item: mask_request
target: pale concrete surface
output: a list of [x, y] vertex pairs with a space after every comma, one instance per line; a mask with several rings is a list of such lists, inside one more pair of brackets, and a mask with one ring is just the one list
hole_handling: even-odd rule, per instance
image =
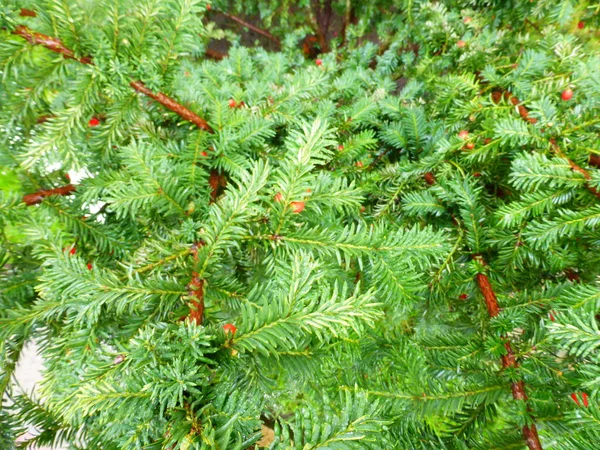
[[[36, 345], [30, 341], [23, 350], [18, 364], [15, 371], [15, 376], [20, 386], [25, 392], [30, 393], [35, 390], [38, 383], [42, 380], [42, 376], [41, 372], [43, 367], [43, 360], [37, 351]], [[53, 447], [55, 448], [45, 447], [30, 447], [31, 450], [62, 450], [62, 447]], [[25, 439], [36, 435], [36, 430], [32, 428], [21, 438]]]

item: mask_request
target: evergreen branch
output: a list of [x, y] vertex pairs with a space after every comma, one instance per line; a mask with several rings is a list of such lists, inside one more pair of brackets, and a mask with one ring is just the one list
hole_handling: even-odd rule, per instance
[[592, 178], [588, 171], [582, 168], [569, 158], [565, 156], [558, 145], [554, 139], [550, 139], [550, 143], [552, 147], [558, 156], [567, 160], [570, 166], [572, 171], [581, 174], [587, 181], [586, 185], [589, 191], [593, 194], [600, 199], [600, 192], [594, 187], [589, 184]]
[[[489, 316], [493, 318], [499, 315], [500, 310], [498, 304], [497, 297], [490, 283], [488, 276], [482, 273], [478, 273], [476, 277], [479, 288], [485, 300]], [[523, 437], [527, 444], [530, 450], [543, 450], [539, 438], [536, 425], [533, 423], [530, 425], [524, 425], [522, 428]], [[509, 340], [505, 339], [504, 345], [506, 352], [502, 357], [502, 367], [505, 369], [509, 368], [516, 369], [518, 366]], [[526, 402], [527, 398], [524, 381], [521, 380], [513, 382], [511, 386], [513, 399]], [[479, 255], [475, 255], [474, 259], [485, 267], [487, 262]]]
[[279, 46], [281, 45], [279, 39], [267, 31], [257, 27], [249, 23], [238, 17], [222, 11], [219, 11], [219, 13], [233, 21], [245, 27], [254, 32], [263, 36], [272, 41]]
[[58, 195], [62, 196], [71, 195], [76, 189], [75, 185], [69, 184], [61, 187], [45, 190], [40, 190], [34, 193], [28, 194], [23, 197], [23, 202], [28, 206], [30, 206], [41, 203], [44, 198], [51, 196]]
[[87, 57], [77, 58], [72, 50], [66, 47], [59, 39], [35, 32], [23, 25], [18, 25], [12, 33], [24, 38], [33, 45], [40, 45], [54, 52], [61, 54], [66, 58], [76, 60], [84, 64], [92, 64], [92, 57]]
[[[201, 129], [213, 133], [215, 132], [206, 121], [187, 108], [166, 95], [162, 93], [154, 93], [149, 89], [140, 81], [131, 81], [130, 86], [137, 91], [148, 96], [185, 119], [193, 123]], [[22, 25], [18, 25], [13, 33], [24, 38], [34, 45], [40, 45], [50, 50], [63, 55], [67, 58], [74, 59], [84, 64], [94, 65], [91, 57], [76, 58], [74, 51], [64, 46], [60, 40], [43, 34], [34, 32]]]
[[205, 303], [204, 302], [204, 294], [205, 280], [200, 278], [196, 272], [193, 273], [192, 279], [188, 285], [188, 295], [193, 299], [190, 303], [190, 312], [188, 317], [197, 325], [202, 325], [203, 323]]
[[155, 93], [149, 89], [140, 81], [130, 81], [130, 86], [137, 91], [153, 99], [180, 116], [184, 119], [193, 123], [201, 129], [209, 132], [210, 133], [214, 133], [214, 131], [206, 121], [187, 108], [161, 92]]

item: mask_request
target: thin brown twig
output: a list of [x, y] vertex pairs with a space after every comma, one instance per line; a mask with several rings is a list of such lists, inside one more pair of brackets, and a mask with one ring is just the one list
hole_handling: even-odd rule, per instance
[[34, 193], [28, 194], [23, 197], [23, 202], [28, 206], [30, 206], [41, 203], [44, 198], [57, 195], [62, 196], [71, 195], [76, 189], [75, 185], [69, 184], [68, 185], [46, 190], [40, 190]]
[[554, 139], [550, 139], [549, 141], [556, 155], [567, 160], [572, 170], [573, 171], [581, 174], [586, 180], [586, 186], [588, 190], [598, 198], [600, 199], [600, 192], [596, 188], [592, 186], [588, 183], [592, 178], [590, 174], [587, 170], [583, 168], [578, 165], [564, 154]]
[[[492, 98], [495, 103], [499, 103], [500, 99], [504, 96], [504, 98], [510, 101], [513, 105], [517, 106], [521, 117], [524, 120], [534, 125], [538, 120], [529, 117], [529, 112], [527, 108], [521, 104], [520, 100], [507, 91], [492, 91]], [[572, 170], [583, 175], [587, 182], [591, 180], [591, 176], [587, 170], [581, 167], [564, 154], [554, 139], [548, 139], [556, 155], [567, 160]], [[586, 184], [587, 189], [598, 198], [600, 199], [600, 192], [595, 188], [587, 183]], [[595, 165], [600, 163], [600, 159], [596, 156], [590, 155], [589, 160], [591, 165]]]
[[236, 16], [229, 14], [225, 12], [220, 11], [218, 12], [233, 21], [247, 28], [252, 31], [265, 37], [280, 46], [280, 40], [269, 32], [253, 25]]
[[[476, 277], [479, 288], [485, 300], [489, 316], [493, 318], [499, 315], [500, 311], [496, 295], [487, 275], [479, 272]], [[530, 450], [543, 450], [539, 438], [536, 425], [532, 424], [530, 425], [524, 425], [522, 429], [522, 435]], [[519, 367], [516, 360], [509, 340], [503, 335], [506, 354], [502, 356], [502, 366], [504, 369], [511, 368], [515, 369]], [[512, 383], [511, 388], [513, 399], [521, 401], [527, 401], [527, 397], [524, 380], [520, 380]], [[487, 265], [484, 259], [479, 255], [475, 255], [473, 258], [483, 266]]]
[[191, 282], [187, 285], [188, 291], [188, 295], [190, 296], [191, 300], [189, 304], [190, 310], [188, 317], [197, 325], [202, 325], [203, 323], [205, 303], [204, 302], [204, 290], [205, 280], [200, 278], [197, 272], [193, 272]]
[[219, 61], [225, 58], [227, 55], [225, 54], [212, 49], [207, 48], [205, 52], [205, 54], [208, 58]]
[[66, 58], [75, 60], [85, 64], [92, 64], [92, 57], [87, 57], [77, 58], [72, 50], [66, 47], [59, 39], [39, 33], [34, 32], [24, 25], [18, 25], [12, 33], [24, 38], [33, 45], [40, 45], [54, 52], [61, 54]]
[[[203, 130], [213, 133], [215, 132], [206, 121], [187, 108], [166, 95], [161, 93], [155, 93], [150, 90], [140, 81], [133, 81], [129, 84], [132, 88], [152, 98], [156, 101], [179, 115], [183, 118], [193, 123]], [[50, 50], [63, 55], [64, 57], [76, 60], [84, 64], [94, 65], [91, 57], [76, 58], [74, 52], [70, 49], [64, 46], [60, 40], [43, 34], [34, 32], [27, 27], [19, 24], [12, 33], [22, 37], [34, 45], [40, 45]]]
[[155, 93], [149, 89], [140, 81], [130, 81], [130, 86], [137, 91], [151, 98], [177, 114], [183, 118], [193, 123], [201, 129], [209, 132], [210, 133], [214, 133], [214, 131], [206, 121], [196, 114], [187, 108], [161, 92]]

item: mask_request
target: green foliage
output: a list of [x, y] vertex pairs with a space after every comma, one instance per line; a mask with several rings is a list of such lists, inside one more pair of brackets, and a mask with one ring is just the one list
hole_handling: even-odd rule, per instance
[[[542, 0], [535, 2], [474, 1], [280, 2], [203, 1], [41, 1], [5, 2], [0, 11], [0, 243], [0, 447], [62, 444], [79, 449], [455, 449], [526, 448], [522, 428], [536, 423], [543, 449], [587, 449], [600, 438], [600, 331], [598, 168], [591, 157], [597, 153], [600, 109], [598, 7], [592, 2]], [[35, 395], [21, 392], [13, 377], [25, 343], [35, 340], [45, 361], [44, 381]], [[316, 64], [301, 48], [306, 34], [317, 33], [329, 3], [336, 18], [326, 36], [329, 49]], [[182, 115], [129, 87], [136, 80], [206, 120], [215, 133], [199, 129]], [[70, 58], [14, 34], [19, 24], [57, 39], [74, 52]], [[22, 196], [67, 185], [67, 174], [77, 189], [72, 195], [51, 195], [28, 207]], [[241, 29], [223, 13], [238, 15], [271, 33], [270, 38]], [[219, 38], [230, 41], [226, 59], [211, 61], [205, 53]], [[492, 319], [483, 280], [489, 280], [501, 311]], [[38, 429], [27, 443], [15, 443], [28, 425]], [[515, 399], [514, 388], [522, 381], [528, 399]], [[567, 87], [575, 94], [567, 102], [560, 97]]]

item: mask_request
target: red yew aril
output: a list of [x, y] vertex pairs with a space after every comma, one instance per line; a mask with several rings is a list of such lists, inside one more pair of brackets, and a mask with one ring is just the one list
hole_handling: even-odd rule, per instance
[[570, 396], [575, 403], [579, 406], [580, 406], [579, 400], [576, 393], [572, 393], [571, 395], [570, 393]]
[[587, 393], [583, 392], [582, 394], [583, 406], [587, 408], [589, 406], [588, 395]]
[[301, 201], [296, 201], [298, 202], [291, 202], [292, 212], [296, 214], [301, 213], [305, 208], [305, 203]]
[[235, 325], [228, 323], [223, 326], [223, 330], [224, 330], [226, 334], [230, 334], [235, 335], [237, 329]]

